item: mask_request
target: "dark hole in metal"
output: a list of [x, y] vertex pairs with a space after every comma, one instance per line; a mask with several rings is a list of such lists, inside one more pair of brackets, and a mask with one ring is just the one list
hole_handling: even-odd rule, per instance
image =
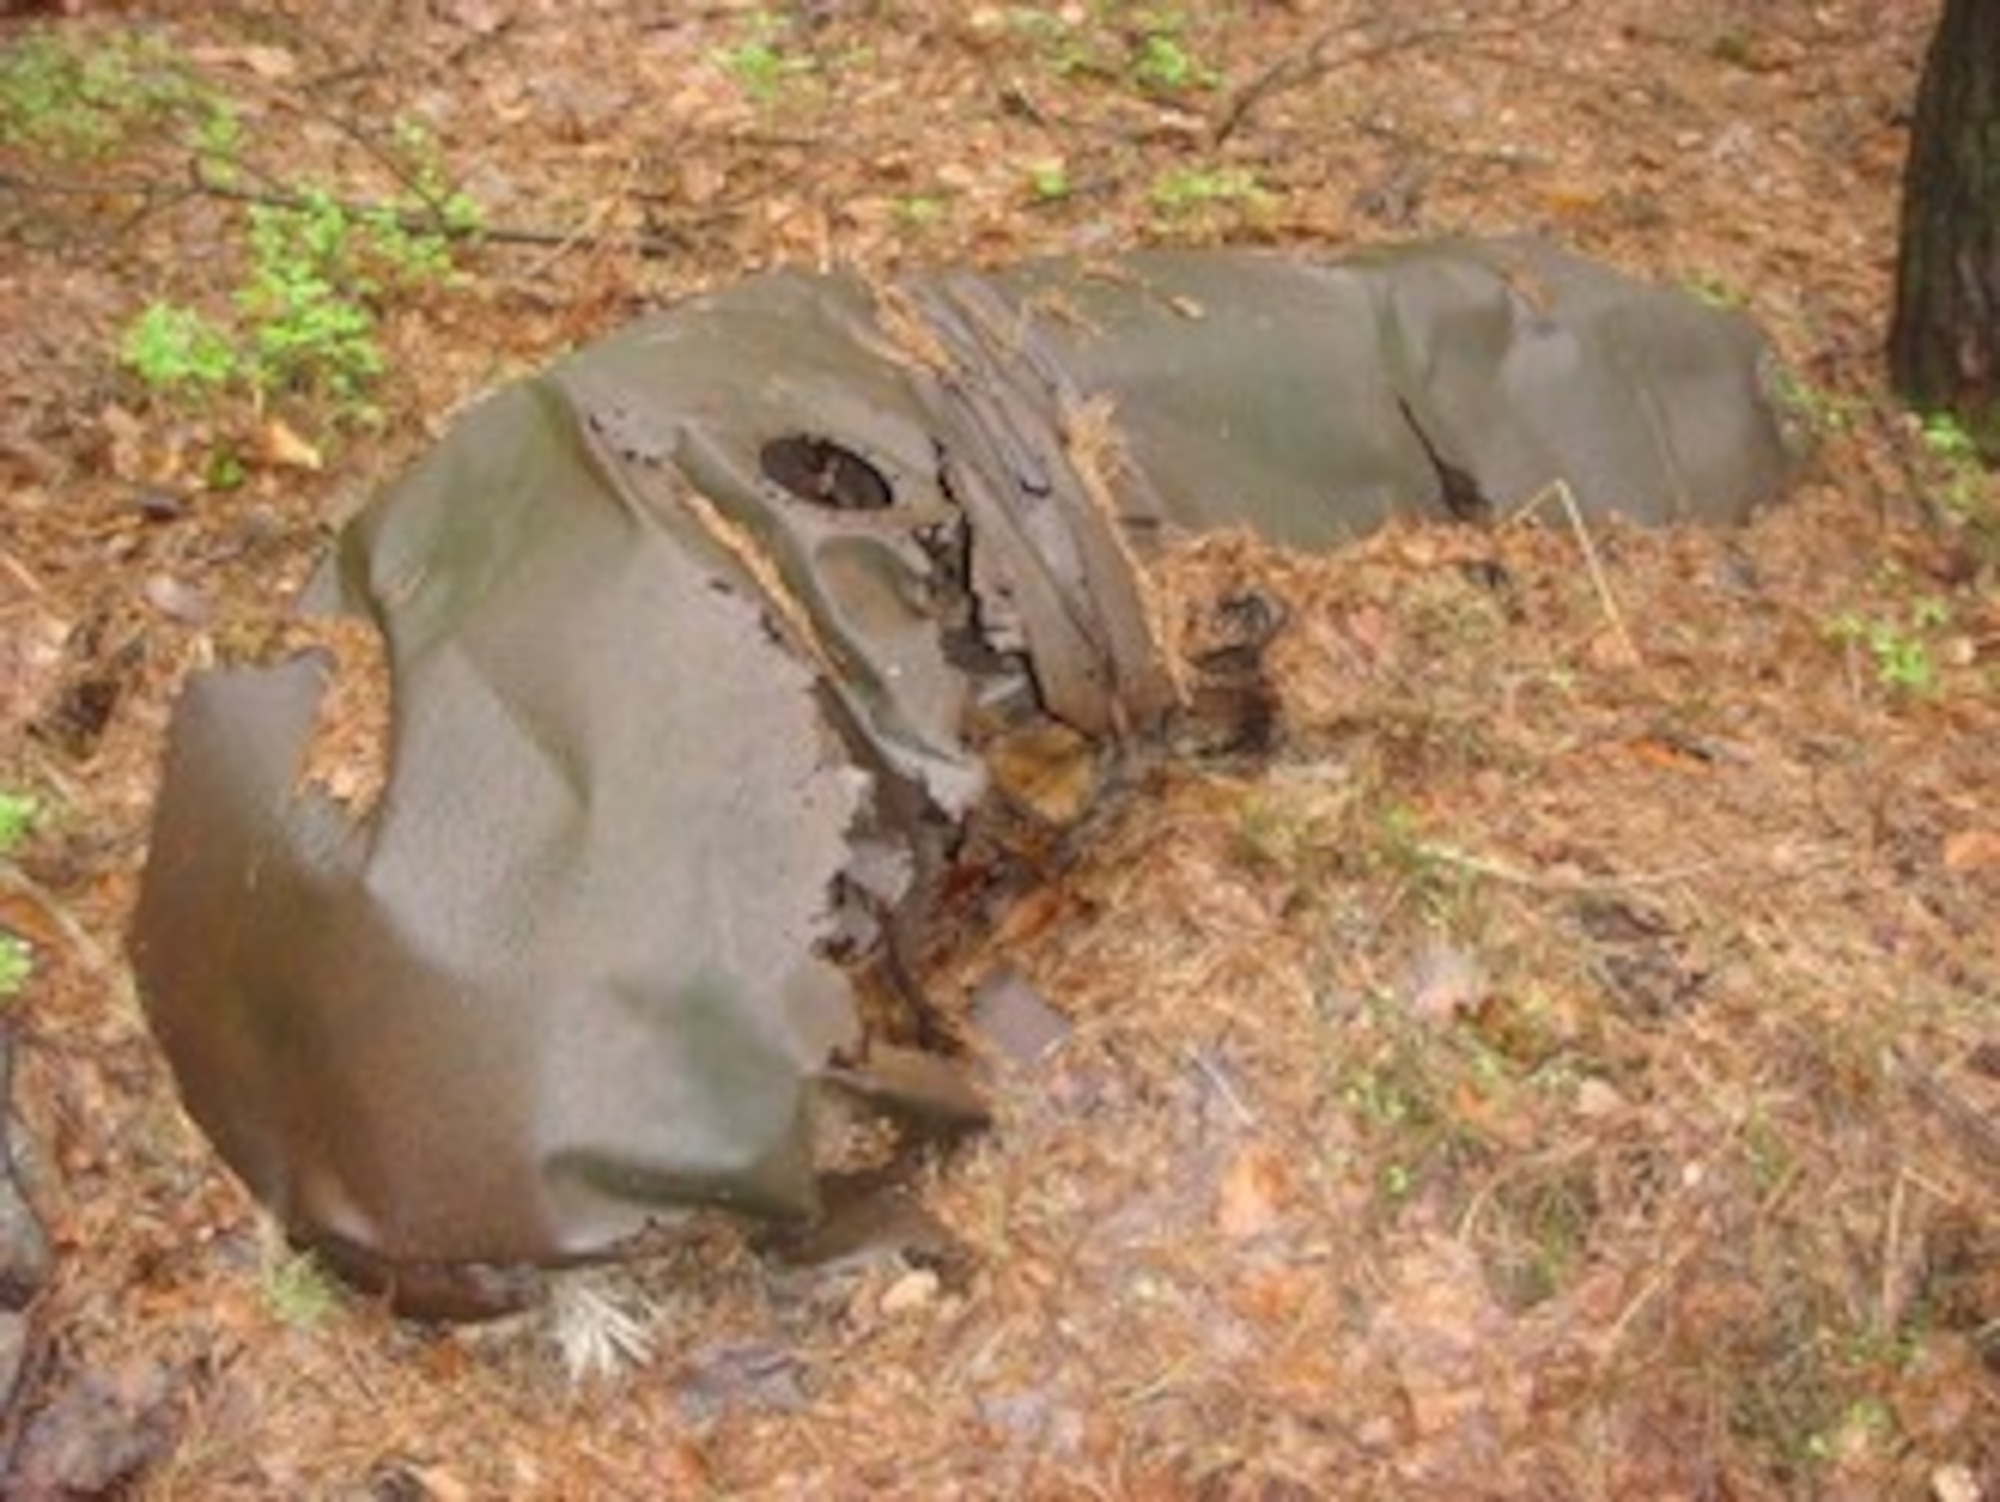
[[849, 449], [828, 440], [796, 434], [765, 443], [758, 458], [763, 475], [797, 498], [811, 503], [848, 511], [884, 509], [894, 503], [893, 489], [879, 470]]

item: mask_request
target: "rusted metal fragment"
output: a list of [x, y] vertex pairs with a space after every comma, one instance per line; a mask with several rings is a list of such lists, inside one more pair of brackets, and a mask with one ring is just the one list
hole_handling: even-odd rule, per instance
[[1533, 245], [1442, 245], [1326, 266], [1264, 256], [1164, 252], [871, 286], [855, 278], [773, 273], [677, 306], [492, 397], [346, 531], [306, 605], [387, 643], [391, 727], [377, 796], [328, 799], [327, 654], [196, 676], [178, 709], [133, 944], [146, 1002], [194, 1117], [293, 1233], [412, 1308], [464, 1316], [519, 1297], [519, 1268], [615, 1254], [657, 1220], [716, 1204], [782, 1222], [812, 1217], [828, 1167], [820, 1127], [837, 1096], [948, 1132], [980, 1120], [983, 1105], [931, 1046], [941, 1031], [912, 982], [968, 865], [1025, 864], [1078, 830], [1120, 758], [1193, 721], [1188, 743], [1254, 747], [1265, 728], [1221, 723], [1258, 699], [1259, 653], [1284, 620], [1266, 601], [1219, 599], [1189, 661], [1171, 652], [1146, 558], [1164, 538], [1238, 526], [1289, 547], [1330, 547], [1395, 515], [1465, 520], [1505, 514], [1560, 482], [1586, 518], [1735, 520], [1782, 488], [1786, 453], [1760, 384], [1765, 347], [1748, 321]]

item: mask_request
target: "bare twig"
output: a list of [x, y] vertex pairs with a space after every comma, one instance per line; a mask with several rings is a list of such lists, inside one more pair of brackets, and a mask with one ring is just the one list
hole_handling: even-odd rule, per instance
[[[467, 226], [447, 222], [435, 212], [370, 201], [334, 199], [332, 203], [348, 216], [385, 218], [407, 233], [439, 235], [451, 240], [563, 248], [619, 248], [647, 257], [667, 256], [686, 247], [684, 238], [669, 234], [577, 231], [501, 225]], [[214, 181], [197, 171], [185, 186], [124, 179], [109, 179], [78, 183], [53, 182], [0, 172], [0, 189], [47, 196], [132, 196], [151, 201], [199, 196], [284, 209], [304, 210], [323, 200], [276, 188], [248, 188]]]
[[93, 937], [80, 920], [52, 894], [9, 861], [0, 862], [0, 891], [24, 900], [34, 907], [79, 958], [90, 973], [108, 985], [119, 1003], [136, 1013], [139, 1002], [131, 971]]
[[[1531, 890], [1566, 895], [1594, 895], [1677, 884], [1697, 877], [1722, 872], [1746, 872], [1762, 861], [1713, 859], [1622, 875], [1569, 877], [1527, 870], [1447, 845], [1425, 842], [1415, 848], [1419, 857], [1482, 879]], [[1832, 849], [1819, 851], [1793, 869], [1772, 874], [1786, 879], [1839, 863], [1847, 857]]]
[[556, 263], [575, 251], [601, 247], [606, 241], [606, 232], [603, 227], [609, 222], [621, 203], [630, 200], [634, 189], [637, 167], [636, 159], [628, 159], [622, 180], [616, 189], [601, 200], [584, 222], [580, 224], [561, 242], [536, 259], [524, 272], [524, 279], [532, 280], [546, 274]]
[[[1269, 96], [1306, 83], [1332, 70], [1337, 65], [1328, 61], [1326, 55], [1342, 38], [1363, 32], [1366, 21], [1350, 20], [1322, 30], [1307, 46], [1302, 54], [1284, 57], [1269, 66], [1230, 96], [1211, 131], [1212, 145], [1221, 146], [1245, 124], [1250, 114]], [[1357, 64], [1385, 51], [1383, 44], [1372, 48], [1365, 48], [1343, 60], [1348, 65]]]
[[1953, 1130], [1959, 1140], [1990, 1170], [2000, 1170], [2000, 1123], [1983, 1112], [1929, 1069], [1901, 1049], [1891, 1047], [1887, 1056], [1892, 1069], [1911, 1093]]
[[1256, 1115], [1243, 1100], [1227, 1077], [1202, 1048], [1190, 1048], [1187, 1054], [1194, 1065], [1218, 1096], [1228, 1105], [1240, 1124], [1246, 1127], [1255, 1127], [1257, 1120]]
[[1277, 61], [1229, 96], [1211, 130], [1211, 144], [1222, 145], [1244, 126], [1252, 112], [1277, 93], [1308, 84], [1338, 69], [1364, 65], [1394, 54], [1449, 40], [1458, 44], [1483, 38], [1518, 34], [1531, 28], [1538, 30], [1577, 6], [1580, 0], [1561, 0], [1530, 22], [1511, 21], [1480, 25], [1456, 24], [1413, 28], [1331, 59], [1328, 55], [1342, 40], [1360, 35], [1367, 29], [1368, 19], [1352, 19], [1327, 27], [1317, 34], [1302, 52]]
[[1627, 661], [1634, 663], [1640, 662], [1640, 653], [1602, 567], [1600, 556], [1567, 481], [1558, 478], [1534, 495], [1508, 518], [1506, 525], [1512, 526], [1528, 518], [1546, 501], [1552, 499], [1559, 503], [1577, 541], [1600, 604]]
[[1601, 1361], [1608, 1362], [1616, 1353], [1639, 1316], [1679, 1277], [1684, 1266], [1700, 1248], [1702, 1238], [1697, 1232], [1684, 1238], [1668, 1257], [1655, 1260], [1649, 1276], [1612, 1323], [1599, 1344]]

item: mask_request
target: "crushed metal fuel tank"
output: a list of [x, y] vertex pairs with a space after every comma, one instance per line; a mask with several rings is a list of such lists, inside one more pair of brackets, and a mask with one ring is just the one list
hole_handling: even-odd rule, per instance
[[513, 1298], [517, 1270], [614, 1255], [652, 1224], [698, 1206], [791, 1222], [816, 1214], [828, 1165], [819, 1125], [833, 1096], [944, 1131], [977, 1122], [981, 1103], [939, 1051], [912, 978], [953, 867], [970, 845], [1006, 846], [995, 774], [1020, 747], [1054, 741], [1108, 758], [1155, 741], [1188, 701], [1187, 669], [1165, 647], [1147, 560], [1176, 536], [1240, 527], [1279, 547], [1325, 550], [1397, 516], [1478, 525], [1561, 485], [1585, 520], [1734, 522], [1782, 492], [1789, 456], [1765, 383], [1770, 353], [1749, 320], [1531, 242], [1452, 242], [1319, 262], [1250, 253], [1165, 251], [874, 283], [846, 275], [767, 274], [669, 308], [488, 399], [346, 530], [305, 599], [291, 650], [193, 677], [177, 709], [132, 946], [149, 1014], [194, 1119], [292, 1234], [417, 1312], [477, 1313]]

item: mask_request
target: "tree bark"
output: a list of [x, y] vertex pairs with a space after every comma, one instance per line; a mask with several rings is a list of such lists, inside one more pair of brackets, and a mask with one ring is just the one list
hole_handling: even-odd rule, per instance
[[1923, 70], [1905, 173], [1895, 303], [1889, 350], [1892, 381], [1904, 397], [1921, 410], [1954, 413], [1990, 460], [2000, 457], [2000, 0], [1947, 0]]

